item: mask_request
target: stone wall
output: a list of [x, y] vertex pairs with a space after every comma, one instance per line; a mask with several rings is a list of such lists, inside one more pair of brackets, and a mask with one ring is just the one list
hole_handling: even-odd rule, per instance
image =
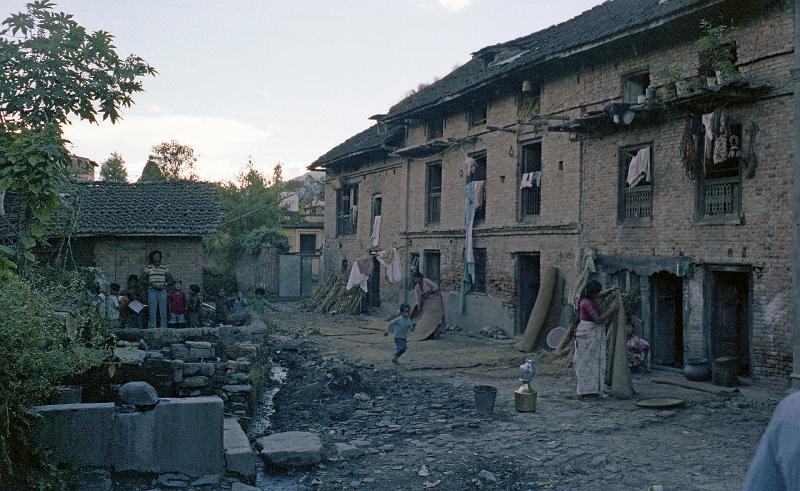
[[218, 396], [224, 401], [226, 413], [240, 418], [249, 415], [255, 402], [249, 399], [253, 390], [251, 372], [252, 365], [267, 334], [267, 329], [262, 322], [242, 327], [226, 326], [211, 328], [167, 329], [124, 329], [115, 331], [118, 339], [118, 347], [114, 353], [125, 362], [110, 382], [119, 385], [131, 381], [142, 380], [151, 383], [162, 397], [175, 397]]

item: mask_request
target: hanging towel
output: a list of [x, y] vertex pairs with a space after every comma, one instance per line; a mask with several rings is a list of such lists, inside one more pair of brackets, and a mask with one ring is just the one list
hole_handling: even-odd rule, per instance
[[541, 171], [536, 171], [538, 172], [533, 172], [532, 175], [531, 182], [532, 180], [532, 185], [536, 187], [540, 187], [541, 185]]
[[388, 282], [392, 284], [401, 282], [403, 278], [403, 272], [399, 254], [396, 248], [393, 248], [388, 250], [382, 251], [376, 256], [377, 260], [386, 267], [386, 277]]
[[378, 247], [380, 239], [381, 219], [381, 215], [374, 216], [372, 235], [371, 234], [372, 244], [373, 247]]
[[465, 228], [466, 234], [465, 255], [468, 273], [473, 283], [475, 274], [475, 263], [472, 245], [472, 234], [474, 223], [475, 214], [478, 209], [483, 207], [485, 201], [484, 188], [485, 190], [484, 181], [473, 181], [465, 184], [465, 194], [466, 198], [465, 205]]
[[650, 182], [651, 173], [650, 168], [650, 146], [640, 149], [630, 163], [626, 181], [629, 187], [634, 187], [643, 181]]
[[522, 175], [521, 183], [520, 186], [521, 189], [534, 187], [533, 186], [532, 180], [533, 178], [533, 172], [529, 173], [526, 173]]
[[702, 115], [702, 123], [705, 131], [704, 134], [704, 160], [708, 161], [713, 159], [714, 145], [714, 119], [715, 113], [710, 113]]
[[470, 175], [474, 173], [476, 167], [476, 163], [474, 159], [470, 157], [466, 157], [463, 164], [464, 178], [468, 179]]

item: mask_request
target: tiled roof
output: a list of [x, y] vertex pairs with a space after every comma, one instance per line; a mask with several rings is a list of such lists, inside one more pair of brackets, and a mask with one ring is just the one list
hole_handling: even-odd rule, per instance
[[218, 228], [220, 221], [220, 207], [217, 187], [211, 183], [180, 181], [151, 183], [128, 183], [94, 182], [79, 185], [76, 198], [77, 224], [74, 234], [78, 236], [199, 236], [213, 234]]
[[[679, 15], [695, 8], [708, 6], [720, 3], [725, 0], [609, 0], [567, 21], [511, 41], [483, 48], [468, 62], [441, 79], [422, 89], [393, 106], [387, 115], [388, 119], [397, 118], [414, 112], [428, 106], [445, 102], [465, 92], [476, 88], [491, 80], [507, 74], [522, 67], [533, 65], [595, 43], [600, 43], [669, 17]], [[509, 57], [494, 63], [487, 63], [481, 58], [484, 54], [490, 57], [492, 52], [508, 51]]]
[[317, 159], [311, 167], [324, 166], [345, 157], [360, 153], [365, 153], [371, 151], [380, 149], [403, 131], [403, 128], [399, 127], [391, 128], [381, 133], [378, 132], [378, 125], [376, 124], [346, 140], [329, 151]]

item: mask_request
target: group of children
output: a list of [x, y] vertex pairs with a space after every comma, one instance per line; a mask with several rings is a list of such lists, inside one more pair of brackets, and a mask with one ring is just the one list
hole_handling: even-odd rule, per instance
[[[98, 289], [97, 307], [99, 312], [106, 320], [117, 325], [121, 328], [143, 328], [148, 317], [147, 297], [139, 284], [139, 278], [135, 275], [129, 275], [124, 291], [118, 283], [111, 283], [109, 287], [111, 293], [107, 295]], [[195, 284], [190, 285], [188, 298], [184, 291], [181, 282], [177, 281], [171, 286], [167, 295], [168, 326], [160, 326], [178, 328], [200, 326], [201, 309], [203, 302], [200, 286]]]
[[[169, 287], [167, 299], [168, 322], [166, 327], [174, 328], [199, 327], [207, 321], [226, 323], [246, 318], [250, 311], [261, 316], [269, 309], [276, 310], [265, 298], [265, 290], [259, 287], [254, 290], [255, 297], [248, 301], [241, 290], [232, 298], [227, 297], [221, 288], [216, 298], [210, 298], [216, 305], [216, 317], [207, 319], [203, 308], [204, 296], [199, 285], [195, 284], [190, 285], [188, 298], [183, 290], [181, 281], [177, 281]], [[146, 326], [150, 306], [146, 305], [147, 299], [136, 275], [130, 275], [124, 290], [116, 282], [109, 285], [110, 294], [104, 294], [96, 284], [97, 299], [95, 303], [98, 311], [105, 319], [121, 328], [142, 328]], [[159, 308], [156, 304], [153, 308]]]

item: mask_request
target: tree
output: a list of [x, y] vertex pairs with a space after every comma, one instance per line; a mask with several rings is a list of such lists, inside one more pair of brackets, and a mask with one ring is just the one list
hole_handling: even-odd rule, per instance
[[148, 160], [156, 165], [165, 180], [197, 180], [198, 178], [195, 172], [195, 165], [197, 160], [193, 148], [187, 145], [183, 145], [175, 140], [171, 140], [152, 147]]
[[148, 160], [144, 167], [141, 175], [138, 182], [161, 182], [166, 180], [156, 163], [151, 160]]
[[282, 173], [282, 165], [279, 161], [275, 166], [273, 172], [272, 184], [276, 185], [281, 183], [283, 182]]
[[101, 164], [100, 176], [103, 181], [116, 182], [126, 182], [128, 178], [126, 169], [124, 165], [124, 160], [120, 154], [116, 152], [113, 152], [106, 161]]
[[15, 230], [14, 253], [19, 273], [25, 273], [25, 263], [31, 260], [29, 249], [44, 237], [44, 225], [51, 212], [61, 204], [60, 197], [69, 181], [66, 175], [70, 160], [60, 128], [72, 118], [95, 122], [100, 117], [115, 123], [120, 116], [120, 109], [133, 105], [132, 95], [142, 90], [141, 78], [155, 74], [155, 70], [142, 59], [132, 55], [123, 59], [117, 54], [112, 35], [104, 31], [90, 32], [73, 20], [71, 15], [53, 11], [53, 4], [45, 0], [28, 3], [25, 11], [10, 15], [0, 26], [0, 109], [0, 190], [15, 195], [23, 207], [13, 221]]

